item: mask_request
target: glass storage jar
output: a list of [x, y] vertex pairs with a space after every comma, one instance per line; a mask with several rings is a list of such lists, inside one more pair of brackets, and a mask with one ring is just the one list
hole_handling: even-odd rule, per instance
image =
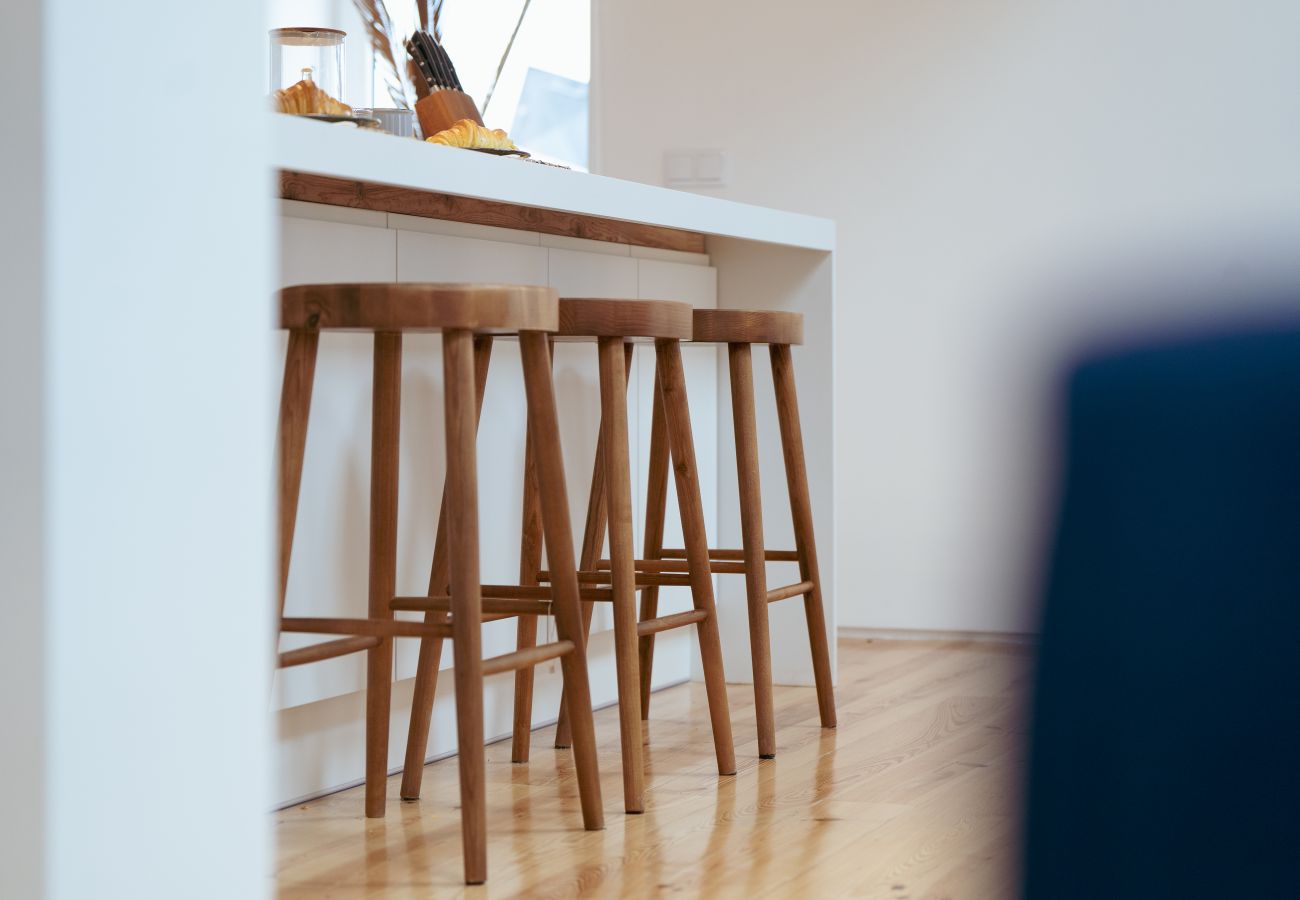
[[285, 89], [302, 80], [311, 80], [330, 97], [341, 100], [343, 88], [342, 71], [342, 46], [346, 33], [338, 29], [303, 27], [271, 29], [270, 76], [270, 91]]

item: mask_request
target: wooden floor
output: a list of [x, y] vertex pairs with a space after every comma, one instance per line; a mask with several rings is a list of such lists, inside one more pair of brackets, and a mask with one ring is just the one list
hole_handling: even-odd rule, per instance
[[467, 889], [462, 883], [455, 758], [427, 767], [423, 800], [407, 804], [397, 800], [398, 777], [390, 778], [388, 818], [365, 820], [361, 787], [278, 812], [278, 881], [280, 898], [425, 897], [635, 897], [671, 894], [686, 897], [877, 897], [895, 900], [1000, 900], [1016, 896], [1019, 786], [1023, 759], [1023, 704], [1030, 683], [1025, 649], [977, 642], [843, 641], [839, 644], [838, 730], [821, 730], [811, 688], [776, 688], [778, 752], [775, 760], [758, 760], [750, 689], [740, 684], [729, 688], [740, 772], [735, 777], [717, 777], [702, 685], [683, 685], [653, 695], [648, 733], [646, 812], [638, 817], [621, 814], [617, 715], [612, 707], [596, 714], [607, 828], [601, 832], [582, 831], [570, 753], [551, 749], [552, 727], [534, 732], [531, 764], [511, 765], [509, 740], [488, 747], [489, 879], [486, 886]]

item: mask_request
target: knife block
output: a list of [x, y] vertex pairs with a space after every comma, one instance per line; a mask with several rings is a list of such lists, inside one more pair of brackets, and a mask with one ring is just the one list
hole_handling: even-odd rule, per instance
[[474, 100], [466, 93], [452, 89], [444, 89], [430, 94], [416, 102], [415, 107], [423, 137], [427, 138], [449, 128], [462, 119], [470, 119], [480, 125], [484, 124]]

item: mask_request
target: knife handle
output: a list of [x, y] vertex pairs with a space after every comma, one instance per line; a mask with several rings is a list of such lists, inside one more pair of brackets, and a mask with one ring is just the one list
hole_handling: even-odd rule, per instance
[[435, 89], [433, 73], [429, 65], [428, 60], [424, 57], [418, 44], [413, 38], [407, 40], [406, 45], [407, 52], [416, 64], [417, 68], [425, 80], [428, 90], [431, 91]]

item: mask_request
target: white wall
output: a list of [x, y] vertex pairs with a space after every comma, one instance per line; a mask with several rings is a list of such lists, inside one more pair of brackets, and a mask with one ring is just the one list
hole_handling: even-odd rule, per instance
[[[1158, 246], [1185, 271], [1217, 274], [1270, 239], [1294, 237], [1300, 201], [1300, 121], [1294, 94], [1300, 81], [1300, 5], [1286, 0], [1074, 4], [1020, 0], [890, 2], [694, 0], [596, 0], [593, 27], [594, 171], [659, 184], [665, 148], [721, 148], [729, 154], [730, 178], [724, 197], [832, 217], [838, 222], [836, 297], [839, 625], [848, 627], [1025, 632], [1035, 628], [1025, 581], [1039, 546], [1050, 455], [1045, 439], [1051, 381], [1064, 351], [1084, 336], [1156, 320], [1191, 308], [1083, 291], [1072, 275], [1099, 273], [1096, 262]], [[1187, 241], [1198, 258], [1169, 250]]]
[[[0, 97], [14, 118], [3, 130], [3, 327], [0, 336], [0, 595], [5, 617], [0, 640], [0, 766], [8, 786], [0, 842], [0, 896], [20, 898], [256, 898], [268, 894], [267, 695], [271, 646], [271, 434], [269, 430], [271, 209], [262, 76], [266, 55], [261, 2], [245, 0], [202, 7], [127, 0], [111, 4], [53, 0], [42, 4], [5, 4], [0, 15]], [[74, 35], [92, 35], [95, 62], [68, 49]]]

